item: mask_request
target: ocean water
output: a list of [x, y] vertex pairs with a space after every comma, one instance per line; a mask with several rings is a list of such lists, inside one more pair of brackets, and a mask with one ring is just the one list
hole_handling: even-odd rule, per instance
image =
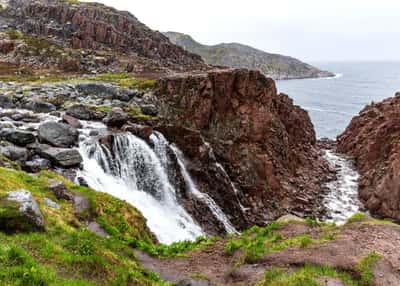
[[317, 133], [317, 137], [321, 138], [325, 137], [335, 139], [337, 135], [341, 134], [349, 124], [351, 119], [361, 111], [364, 106], [372, 102], [377, 102], [383, 99], [394, 96], [395, 92], [400, 90], [400, 62], [320, 62], [318, 63], [312, 63], [319, 68], [336, 73], [336, 78], [310, 79], [282, 81], [277, 81], [278, 91], [288, 94], [294, 100], [295, 104], [299, 105], [308, 111]]

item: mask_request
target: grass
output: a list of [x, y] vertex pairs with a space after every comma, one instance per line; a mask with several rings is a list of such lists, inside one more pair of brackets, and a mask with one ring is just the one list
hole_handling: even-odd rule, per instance
[[156, 85], [156, 80], [151, 79], [139, 78], [135, 78], [131, 76], [127, 73], [107, 73], [103, 74], [100, 74], [93, 77], [88, 77], [87, 80], [92, 81], [97, 81], [113, 83], [123, 88], [135, 88], [141, 90], [146, 90], [153, 89]]
[[290, 273], [285, 272], [283, 269], [277, 268], [271, 268], [265, 273], [263, 281], [258, 284], [258, 286], [324, 286], [317, 278], [323, 277], [327, 277], [339, 279], [343, 282], [348, 286], [359, 286], [359, 283], [355, 280], [347, 273], [338, 271], [332, 268], [324, 266], [305, 265], [294, 272]]
[[127, 88], [136, 89], [144, 91], [153, 89], [156, 87], [157, 81], [152, 79], [140, 78], [136, 78], [126, 73], [106, 73], [93, 76], [76, 76], [46, 75], [48, 74], [40, 75], [16, 76], [14, 75], [0, 76], [0, 81], [5, 82], [13, 82], [29, 84], [37, 84], [37, 85], [49, 83], [77, 83], [90, 81], [95, 82], [105, 82], [114, 84], [121, 88]]
[[328, 277], [338, 279], [348, 286], [372, 286], [374, 280], [373, 269], [374, 265], [382, 258], [377, 252], [372, 252], [361, 259], [357, 267], [358, 275], [354, 275], [355, 277], [343, 271], [339, 271], [333, 268], [325, 266], [307, 265], [299, 268], [295, 271], [290, 272], [286, 272], [282, 269], [278, 268], [272, 268], [265, 272], [264, 279], [257, 286], [324, 286], [318, 279], [324, 277]]
[[[142, 268], [135, 257], [134, 250], [131, 246], [131, 241], [140, 241], [150, 244], [155, 244], [153, 234], [148, 230], [144, 219], [140, 212], [126, 203], [105, 194], [96, 192], [88, 188], [76, 186], [54, 173], [48, 172], [43, 172], [37, 177], [33, 177], [23, 172], [4, 168], [0, 168], [0, 196], [4, 196], [10, 191], [20, 189], [28, 189], [36, 199], [45, 218], [46, 223], [45, 232], [23, 232], [10, 235], [0, 231], [0, 285], [7, 285], [113, 285], [168, 285], [155, 274]], [[71, 191], [80, 192], [87, 196], [90, 202], [91, 206], [87, 216], [98, 221], [109, 234], [109, 238], [102, 238], [89, 231], [75, 214], [71, 202], [57, 199], [47, 186], [50, 178], [62, 179]], [[61, 206], [60, 210], [52, 209], [42, 202], [47, 197], [55, 201]], [[6, 214], [9, 210], [0, 208]]]
[[396, 224], [390, 219], [377, 219], [369, 216], [364, 213], [355, 213], [354, 215], [350, 217], [347, 221], [347, 224], [353, 223], [360, 222], [364, 224], [379, 225], [392, 225], [396, 226], [398, 224]]
[[356, 213], [349, 218], [348, 217], [347, 223], [362, 222], [367, 220], [367, 218], [366, 214], [362, 213], [358, 212], [360, 213]]
[[142, 250], [151, 255], [165, 258], [178, 257], [185, 257], [188, 252], [197, 250], [205, 248], [211, 246], [221, 238], [214, 237], [208, 238], [203, 237], [199, 237], [194, 241], [188, 241], [176, 242], [169, 245], [158, 244], [148, 243], [142, 240], [138, 240], [132, 241], [130, 245], [134, 248]]
[[320, 239], [314, 239], [309, 235], [301, 235], [288, 238], [285, 239], [278, 229], [286, 224], [275, 222], [265, 227], [254, 227], [244, 233], [238, 237], [234, 237], [227, 242], [225, 246], [226, 254], [233, 255], [238, 250], [243, 250], [243, 258], [246, 263], [254, 263], [258, 262], [260, 258], [266, 254], [279, 251], [289, 247], [296, 246], [302, 248], [306, 248], [313, 244], [326, 242], [335, 239], [338, 231], [332, 226], [323, 226], [326, 228]]
[[373, 285], [374, 276], [373, 272], [373, 268], [376, 263], [382, 258], [381, 255], [375, 252], [371, 252], [366, 256], [362, 258], [358, 264], [357, 268], [361, 275], [361, 279], [360, 284], [362, 286], [368, 286]]

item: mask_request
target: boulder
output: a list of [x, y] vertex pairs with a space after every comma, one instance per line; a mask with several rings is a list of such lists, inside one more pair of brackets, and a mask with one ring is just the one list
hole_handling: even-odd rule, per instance
[[123, 92], [120, 92], [116, 93], [113, 97], [113, 99], [118, 100], [122, 102], [128, 102], [130, 99], [129, 95]]
[[29, 110], [31, 110], [36, 113], [49, 113], [55, 111], [56, 111], [56, 107], [53, 104], [39, 100], [29, 100], [25, 105], [24, 107]]
[[23, 232], [40, 231], [44, 230], [45, 223], [44, 218], [36, 201], [30, 192], [25, 190], [19, 190], [8, 193], [7, 197], [0, 199], [0, 229], [5, 232], [10, 233]]
[[49, 181], [49, 185], [48, 186], [51, 191], [55, 194], [56, 198], [60, 200], [61, 199], [72, 201], [74, 197], [73, 193], [71, 192], [63, 182], [56, 180], [55, 181], [54, 179]]
[[90, 83], [82, 83], [77, 85], [76, 88], [78, 92], [84, 95], [95, 95], [97, 96], [102, 95], [107, 96], [114, 97], [119, 94], [115, 87], [109, 84], [94, 82]]
[[9, 159], [13, 161], [18, 161], [23, 162], [27, 160], [28, 160], [29, 153], [27, 149], [25, 148], [16, 146], [10, 143], [5, 143], [1, 145], [0, 146], [0, 154], [1, 154]]
[[78, 119], [69, 115], [65, 114], [62, 117], [63, 122], [67, 123], [68, 124], [74, 128], [78, 129], [82, 128], [82, 125]]
[[107, 126], [111, 127], [115, 127], [119, 128], [123, 126], [127, 121], [128, 117], [126, 113], [120, 108], [116, 107], [111, 110], [104, 119], [103, 121]]
[[39, 128], [39, 137], [40, 141], [44, 143], [48, 143], [56, 147], [69, 147], [74, 146], [77, 141], [78, 137], [78, 133], [76, 129], [66, 124], [54, 122], [46, 122], [41, 124]]
[[14, 104], [11, 96], [4, 95], [0, 95], [0, 107], [2, 108], [11, 109], [9, 108], [14, 108], [15, 106]]
[[44, 170], [48, 170], [51, 166], [51, 162], [48, 160], [43, 158], [37, 157], [29, 161], [24, 162], [23, 166], [22, 164], [22, 169], [25, 171], [32, 173], [38, 173]]
[[122, 128], [122, 131], [127, 132], [129, 132], [136, 136], [141, 138], [145, 140], [146, 141], [148, 141], [150, 137], [153, 133], [153, 128], [150, 126], [143, 125], [131, 123], [131, 124], [124, 125]]
[[158, 111], [157, 107], [153, 104], [143, 104], [145, 105], [141, 105], [140, 107], [143, 114], [151, 116], [156, 116], [158, 115]]
[[44, 202], [45, 204], [51, 208], [59, 210], [61, 207], [55, 202], [50, 199], [46, 198], [45, 197]]
[[61, 167], [68, 168], [79, 166], [83, 160], [80, 154], [76, 149], [58, 148], [52, 147], [48, 145], [40, 144], [42, 145], [37, 146], [36, 151], [39, 155], [50, 160], [54, 164]]
[[98, 110], [94, 111], [91, 115], [92, 118], [91, 119], [96, 121], [100, 121], [104, 119], [107, 115], [108, 114], [104, 111], [101, 110]]
[[82, 194], [78, 193], [79, 194], [75, 194], [73, 200], [73, 204], [75, 213], [81, 220], [85, 220], [89, 219], [90, 211], [90, 206], [91, 208], [90, 202], [87, 197]]
[[81, 104], [77, 104], [67, 108], [66, 113], [68, 115], [81, 120], [90, 120], [91, 118], [91, 112], [89, 107], [85, 105]]
[[31, 132], [26, 131], [18, 129], [14, 129], [8, 131], [5, 137], [6, 140], [19, 146], [23, 147], [36, 141], [36, 139], [35, 135]]

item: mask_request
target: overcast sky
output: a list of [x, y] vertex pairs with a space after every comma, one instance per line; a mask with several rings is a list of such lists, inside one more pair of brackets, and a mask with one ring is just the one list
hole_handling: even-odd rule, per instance
[[400, 0], [248, 0], [200, 0], [196, 1], [172, 0], [98, 0], [98, 1], [117, 8], [130, 11], [142, 22], [153, 29], [161, 31], [177, 31], [189, 34], [197, 41], [207, 44], [214, 44], [222, 42], [240, 42], [266, 51], [293, 56], [308, 61], [341, 60], [400, 60]]

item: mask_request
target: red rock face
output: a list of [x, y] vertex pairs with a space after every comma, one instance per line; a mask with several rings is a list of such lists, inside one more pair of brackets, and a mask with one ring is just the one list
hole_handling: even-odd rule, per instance
[[358, 168], [361, 174], [359, 195], [371, 213], [379, 217], [390, 218], [400, 222], [400, 156], [399, 152], [400, 148], [400, 94], [396, 94], [395, 97], [387, 99], [380, 103], [367, 106], [351, 122], [343, 134], [338, 137], [338, 146], [340, 151], [354, 156]]
[[[316, 211], [322, 190], [321, 183], [325, 178], [323, 174], [328, 168], [327, 163], [321, 157], [315, 146], [316, 140], [313, 126], [307, 113], [293, 103], [289, 97], [283, 94], [278, 94], [273, 80], [265, 77], [258, 72], [245, 70], [222, 70], [206, 74], [183, 77], [167, 78], [160, 81], [158, 93], [163, 107], [162, 113], [172, 125], [199, 130], [204, 139], [210, 144], [218, 161], [222, 164], [242, 195], [240, 203], [251, 209], [245, 214], [251, 224], [264, 222], [287, 212], [293, 212], [299, 214], [311, 214]], [[216, 197], [213, 193], [213, 182], [204, 185], [203, 190]], [[175, 142], [184, 150], [191, 149], [186, 146], [191, 142]], [[228, 214], [230, 203], [219, 200]], [[218, 192], [220, 197], [229, 196], [229, 190], [224, 194], [221, 188]], [[194, 155], [192, 161], [201, 160]], [[202, 180], [201, 176], [197, 176], [198, 181]], [[172, 136], [168, 138], [174, 142]]]
[[[123, 12], [100, 4], [90, 3], [81, 3], [75, 4], [46, 0], [39, 1], [27, 0], [11, 0], [9, 12], [16, 20], [16, 26], [25, 33], [47, 37], [55, 37], [60, 44], [76, 49], [104, 50], [123, 55], [130, 56], [133, 61], [132, 56], [152, 60], [149, 65], [164, 67], [177, 71], [197, 70], [207, 68], [200, 56], [192, 54], [173, 44], [162, 34], [152, 30], [137, 20], [134, 16], [127, 12]], [[130, 66], [144, 64], [138, 61], [129, 63]]]

